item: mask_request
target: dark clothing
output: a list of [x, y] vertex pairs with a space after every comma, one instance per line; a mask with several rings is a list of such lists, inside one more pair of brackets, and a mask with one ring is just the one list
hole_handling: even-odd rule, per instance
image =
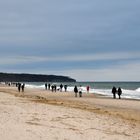
[[24, 90], [25, 84], [22, 84], [21, 89], [22, 87], [22, 92], [24, 92]]
[[56, 84], [55, 86], [54, 84], [54, 90], [56, 93], [57, 88]]
[[121, 98], [122, 91], [120, 87], [118, 89], [118, 94], [120, 100]]
[[48, 90], [50, 90], [51, 85], [49, 83], [48, 86]]
[[114, 100], [116, 97], [116, 91], [117, 93], [116, 87], [113, 87], [112, 90]]
[[20, 92], [21, 87], [21, 83], [18, 83], [18, 91]]
[[82, 91], [79, 91], [79, 97], [82, 97]]
[[77, 86], [74, 87], [75, 97], [77, 97], [78, 90]]
[[47, 91], [47, 83], [45, 83], [45, 88]]
[[65, 91], [66, 93], [67, 89], [67, 85], [64, 85]]
[[54, 85], [51, 86], [52, 92], [54, 91]]
[[89, 86], [87, 86], [87, 93], [89, 93]]
[[63, 85], [61, 83], [60, 88], [61, 93], [62, 91]]

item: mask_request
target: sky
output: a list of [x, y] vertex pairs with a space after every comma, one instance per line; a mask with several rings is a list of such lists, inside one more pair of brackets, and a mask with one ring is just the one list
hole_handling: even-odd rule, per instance
[[25, 73], [44, 74], [48, 74], [68, 76], [77, 80], [78, 81], [140, 81], [140, 7], [140, 0], [119, 0], [115, 1], [111, 0], [23, 0], [0, 0], [0, 72], [15, 73]]

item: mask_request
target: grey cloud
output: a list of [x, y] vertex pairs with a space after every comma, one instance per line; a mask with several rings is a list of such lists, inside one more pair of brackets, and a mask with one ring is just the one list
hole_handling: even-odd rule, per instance
[[138, 63], [129, 63], [131, 64], [122, 65], [114, 67], [114, 66], [108, 68], [96, 69], [97, 70], [93, 69], [75, 69], [60, 71], [55, 71], [55, 73], [66, 75], [67, 75], [68, 72], [71, 77], [75, 77], [78, 81], [86, 81], [84, 80], [93, 81], [139, 81], [140, 73], [139, 74], [140, 68], [140, 64]]
[[[104, 60], [108, 62], [117, 60], [121, 59], [129, 62], [124, 64], [128, 64], [131, 61], [139, 60], [139, 54], [140, 50], [139, 46], [140, 42], [140, 33], [139, 26], [140, 22], [139, 18], [140, 10], [139, 11], [140, 1], [138, 0], [133, 1], [131, 0], [120, 0], [116, 1], [108, 0], [70, 0], [72, 1], [66, 0], [32, 0], [26, 1], [12, 0], [5, 0], [0, 2], [0, 52], [1, 60], [4, 55], [6, 60], [0, 62], [2, 65], [6, 65], [13, 64], [13, 70], [17, 71], [15, 65], [21, 62], [25, 64], [30, 63], [31, 65], [36, 62], [39, 63], [56, 61], [63, 62], [71, 62], [71, 67], [75, 67], [74, 62], [91, 61], [102, 61]], [[112, 68], [109, 72], [118, 72], [113, 69]], [[42, 66], [39, 71], [46, 68]], [[82, 67], [77, 65], [77, 67]]]
[[139, 60], [140, 58], [140, 52], [136, 52], [130, 53], [126, 52], [126, 53], [119, 52], [117, 53], [100, 53], [83, 55], [82, 53], [82, 55], [78, 54], [79, 55], [74, 55], [64, 56], [66, 55], [51, 57], [52, 56], [45, 57], [39, 56], [41, 57], [37, 56], [11, 56], [7, 57], [3, 60], [4, 59], [0, 59], [0, 65], [15, 64], [27, 63], [48, 62], [77, 62], [96, 61], [100, 61], [98, 60], [103, 61], [101, 60], [105, 61], [112, 60], [110, 61], [119, 60], [128, 60], [132, 59]]

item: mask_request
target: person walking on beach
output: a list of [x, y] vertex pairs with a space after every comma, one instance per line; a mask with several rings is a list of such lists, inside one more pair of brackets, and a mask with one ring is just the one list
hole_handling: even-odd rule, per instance
[[61, 83], [60, 88], [60, 92], [62, 92], [63, 85]]
[[21, 87], [21, 83], [18, 83], [18, 91], [20, 92]]
[[122, 91], [120, 87], [118, 89], [118, 94], [120, 100], [121, 98]]
[[75, 97], [77, 97], [78, 90], [77, 86], [74, 87]]
[[47, 91], [47, 83], [45, 83], [45, 88]]
[[67, 85], [64, 85], [65, 93], [67, 90]]
[[22, 88], [22, 92], [24, 92], [25, 84], [23, 83], [21, 87]]
[[112, 88], [113, 98], [116, 99], [116, 91], [117, 93], [116, 87], [114, 87]]
[[80, 85], [79, 90], [79, 97], [82, 97], [82, 87]]
[[51, 86], [49, 82], [48, 87], [48, 89], [49, 91]]
[[87, 93], [89, 93], [89, 86], [85, 87], [87, 88]]
[[57, 85], [55, 83], [54, 88], [55, 93], [57, 89]]
[[52, 93], [54, 90], [54, 85], [52, 83], [51, 87]]

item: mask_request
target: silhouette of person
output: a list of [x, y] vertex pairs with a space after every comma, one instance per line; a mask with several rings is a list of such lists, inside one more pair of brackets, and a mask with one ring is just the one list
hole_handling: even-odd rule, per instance
[[21, 87], [21, 83], [18, 83], [18, 91], [20, 92]]
[[52, 92], [54, 91], [54, 85], [51, 86]]
[[79, 97], [82, 97], [82, 87], [80, 85], [79, 90]]
[[47, 83], [45, 83], [45, 88], [47, 91]]
[[67, 90], [67, 85], [64, 85], [65, 93]]
[[22, 87], [22, 92], [24, 92], [25, 84], [22, 84], [21, 89]]
[[49, 83], [48, 86], [49, 91], [51, 86]]
[[62, 92], [63, 85], [61, 83], [60, 88], [60, 92]]
[[77, 97], [78, 90], [77, 86], [74, 87], [75, 97]]
[[114, 100], [116, 97], [116, 91], [117, 93], [116, 87], [113, 87], [112, 90]]
[[56, 93], [57, 88], [56, 84], [55, 86], [54, 84], [54, 90]]
[[118, 94], [120, 100], [121, 98], [122, 91], [120, 87], [118, 89]]
[[87, 86], [87, 93], [89, 93], [89, 86]]

